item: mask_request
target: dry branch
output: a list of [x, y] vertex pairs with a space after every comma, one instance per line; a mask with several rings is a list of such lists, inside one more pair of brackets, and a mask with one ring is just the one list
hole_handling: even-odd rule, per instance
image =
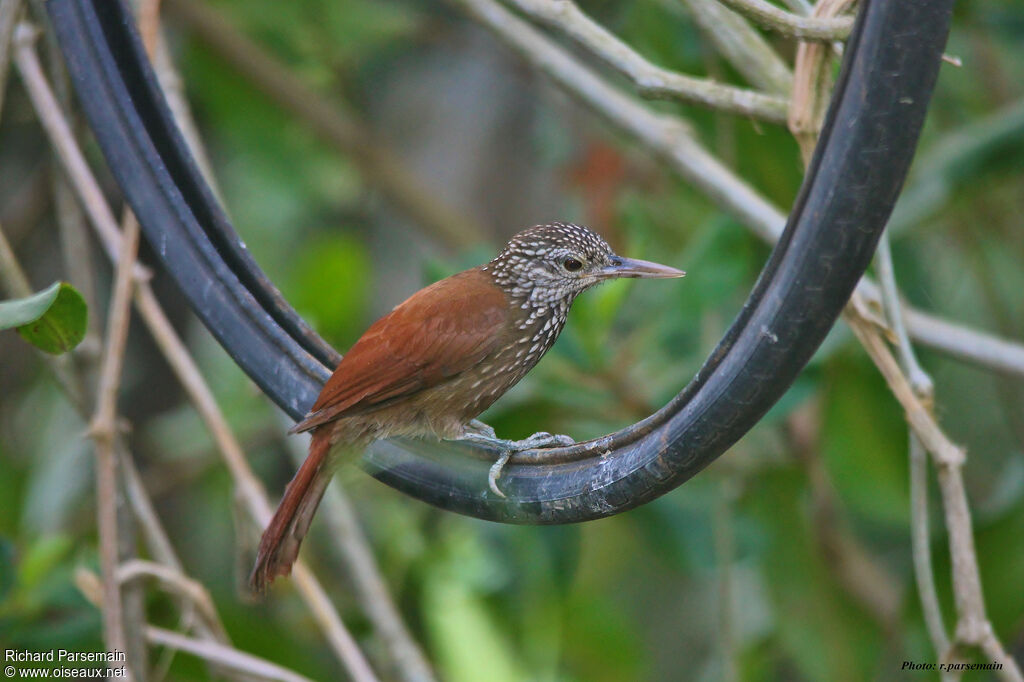
[[[116, 401], [119, 388], [130, 317], [132, 274], [139, 243], [139, 226], [132, 216], [126, 222], [118, 256], [113, 296], [111, 300], [95, 412], [89, 430], [96, 447], [96, 501], [99, 532], [103, 595], [104, 640], [108, 651], [127, 651], [123, 620], [121, 589], [115, 573], [119, 561], [117, 511], [118, 485], [117, 461], [114, 446], [117, 429]], [[127, 678], [134, 677], [129, 667]]]
[[[694, 139], [686, 122], [677, 117], [656, 113], [614, 88], [553, 42], [492, 0], [451, 0], [492, 32], [527, 61], [616, 127], [632, 136], [725, 211], [733, 216], [764, 241], [774, 244], [781, 235], [786, 222], [784, 214], [708, 152]], [[1000, 338], [908, 307], [905, 314], [909, 333], [915, 340], [965, 360], [1024, 378], [1024, 344]], [[864, 277], [856, 289], [872, 308], [882, 310], [880, 289], [870, 278]]]
[[312, 132], [346, 156], [350, 156], [368, 182], [376, 186], [392, 201], [426, 231], [445, 244], [459, 247], [478, 242], [485, 238], [486, 231], [476, 223], [450, 208], [425, 189], [406, 167], [378, 141], [368, 127], [354, 115], [304, 85], [298, 77], [242, 34], [208, 5], [189, 0], [167, 0], [167, 8], [184, 21], [193, 32], [250, 83], [277, 104], [305, 123]]
[[[141, 316], [214, 437], [225, 463], [245, 501], [247, 511], [261, 525], [270, 520], [271, 508], [259, 483], [249, 467], [240, 447], [194, 362], [160, 307], [147, 281], [141, 280], [136, 285], [135, 302]], [[95, 229], [107, 246], [108, 255], [115, 264], [121, 238], [111, 212], [66, 122], [58, 111], [44, 109], [55, 100], [40, 67], [33, 45], [34, 28], [22, 23], [16, 31], [16, 60], [38, 115], [53, 146], [61, 151], [60, 157]], [[295, 567], [295, 581], [301, 594], [340, 660], [354, 679], [360, 682], [376, 679], [361, 652], [315, 578], [300, 562]]]
[[792, 89], [793, 79], [791, 70], [769, 43], [743, 17], [720, 4], [718, 0], [682, 0], [689, 10], [691, 16], [725, 59], [749, 82], [760, 89], [788, 97]]
[[845, 39], [849, 34], [853, 24], [853, 17], [820, 17], [816, 15], [806, 17], [783, 10], [764, 0], [719, 0], [724, 4], [749, 17], [762, 26], [786, 35], [805, 40], [832, 41]]
[[566, 35], [632, 81], [642, 96], [663, 99], [676, 99], [732, 113], [746, 115], [776, 123], [785, 123], [788, 103], [785, 98], [678, 73], [654, 65], [583, 12], [575, 3], [568, 0], [511, 0], [519, 9], [531, 17]]

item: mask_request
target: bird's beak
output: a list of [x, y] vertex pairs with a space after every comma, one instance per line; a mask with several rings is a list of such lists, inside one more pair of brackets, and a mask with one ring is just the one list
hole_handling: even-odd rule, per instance
[[625, 278], [677, 278], [685, 276], [685, 272], [668, 266], [652, 262], [615, 256], [609, 264], [596, 273], [600, 279]]

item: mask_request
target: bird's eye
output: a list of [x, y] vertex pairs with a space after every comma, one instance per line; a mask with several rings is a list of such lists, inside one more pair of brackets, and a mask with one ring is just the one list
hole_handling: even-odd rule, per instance
[[567, 270], [573, 272], [580, 270], [583, 266], [582, 262], [576, 259], [572, 258], [568, 258], [563, 261], [563, 267]]

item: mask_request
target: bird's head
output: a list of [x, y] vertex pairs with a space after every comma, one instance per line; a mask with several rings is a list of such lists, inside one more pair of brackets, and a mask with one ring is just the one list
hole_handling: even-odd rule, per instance
[[614, 253], [606, 241], [590, 229], [573, 224], [556, 222], [529, 228], [515, 235], [498, 256], [483, 268], [494, 276], [496, 282], [517, 298], [524, 298], [539, 303], [549, 303], [558, 300], [572, 300], [581, 292], [604, 281], [619, 278], [676, 278], [685, 275], [683, 271], [664, 265], [620, 256]]

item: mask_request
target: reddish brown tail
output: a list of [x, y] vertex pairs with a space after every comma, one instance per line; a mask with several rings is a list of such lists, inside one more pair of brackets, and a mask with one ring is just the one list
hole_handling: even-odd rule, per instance
[[292, 566], [297, 557], [299, 548], [334, 472], [335, 468], [330, 460], [330, 428], [314, 431], [307, 458], [287, 487], [284, 495], [270, 523], [262, 536], [255, 565], [249, 580], [249, 586], [255, 593], [263, 592], [276, 577], [290, 574]]

